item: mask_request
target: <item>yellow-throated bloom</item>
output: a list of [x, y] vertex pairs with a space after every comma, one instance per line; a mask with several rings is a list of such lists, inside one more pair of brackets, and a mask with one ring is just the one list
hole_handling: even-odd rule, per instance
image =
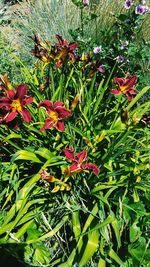
[[32, 117], [29, 111], [25, 108], [24, 107], [29, 104], [33, 102], [33, 98], [30, 96], [27, 97], [27, 90], [28, 86], [24, 84], [23, 84], [16, 86], [16, 91], [14, 90], [8, 90], [7, 93], [7, 97], [1, 98], [0, 101], [0, 108], [4, 109], [6, 111], [6, 115], [4, 116], [3, 120], [7, 122], [7, 123], [15, 119], [18, 113], [19, 114], [20, 114], [25, 122], [29, 123], [31, 121]]
[[126, 95], [129, 101], [131, 101], [136, 93], [136, 91], [134, 87], [133, 87], [135, 84], [137, 80], [137, 76], [135, 75], [133, 76], [132, 76], [126, 79], [124, 78], [114, 78], [114, 82], [118, 83], [117, 84], [117, 88], [111, 90], [112, 94], [119, 95], [117, 94], [122, 94]]
[[50, 128], [55, 127], [58, 131], [63, 132], [65, 128], [64, 123], [63, 124], [62, 120], [72, 115], [72, 113], [64, 107], [64, 104], [60, 101], [56, 101], [53, 105], [51, 101], [47, 100], [46, 100], [42, 102], [41, 101], [40, 106], [41, 106], [45, 107], [47, 111], [48, 118], [46, 118], [44, 126], [39, 130], [42, 131], [43, 131], [47, 129], [52, 129]]

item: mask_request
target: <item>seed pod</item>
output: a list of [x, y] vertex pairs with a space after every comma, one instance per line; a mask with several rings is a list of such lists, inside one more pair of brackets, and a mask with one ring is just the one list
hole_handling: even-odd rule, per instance
[[122, 123], [126, 123], [128, 120], [128, 113], [127, 109], [122, 109], [121, 112], [121, 119]]

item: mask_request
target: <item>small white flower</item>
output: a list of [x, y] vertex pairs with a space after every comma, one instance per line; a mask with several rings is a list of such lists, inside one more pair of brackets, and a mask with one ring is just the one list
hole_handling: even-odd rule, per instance
[[98, 54], [98, 53], [102, 52], [102, 47], [100, 45], [99, 47], [95, 47], [93, 50], [94, 54]]
[[89, 6], [90, 2], [89, 0], [83, 0], [83, 4], [87, 6]]

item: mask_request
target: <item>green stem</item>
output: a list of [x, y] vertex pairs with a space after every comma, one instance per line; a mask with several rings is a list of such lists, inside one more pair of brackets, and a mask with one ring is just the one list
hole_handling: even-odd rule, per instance
[[84, 33], [84, 29], [83, 16], [83, 8], [81, 8], [81, 34], [83, 38]]

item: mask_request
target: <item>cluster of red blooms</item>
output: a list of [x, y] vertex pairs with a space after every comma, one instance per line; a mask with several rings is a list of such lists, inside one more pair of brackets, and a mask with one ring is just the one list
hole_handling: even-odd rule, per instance
[[[15, 119], [18, 114], [20, 114], [25, 122], [29, 123], [32, 119], [30, 112], [25, 107], [33, 102], [32, 96], [27, 96], [27, 92], [28, 86], [25, 84], [21, 84], [15, 87], [17, 89], [13, 89], [6, 75], [0, 76], [1, 84], [1, 89], [6, 91], [6, 97], [0, 98], [0, 109], [4, 110], [1, 115], [0, 124], [4, 121], [7, 123]], [[39, 130], [42, 131], [55, 127], [59, 131], [63, 132], [65, 128], [62, 120], [70, 116], [71, 116], [71, 112], [65, 108], [64, 104], [60, 101], [56, 101], [53, 105], [50, 100], [45, 100], [38, 105], [45, 108], [47, 112], [47, 116], [44, 126]], [[126, 79], [122, 78], [114, 78], [114, 80], [117, 84], [117, 88], [110, 91], [114, 94], [122, 94], [126, 95], [129, 101], [131, 101], [136, 93], [135, 88], [133, 87], [137, 80], [137, 76], [133, 76]]]
[[[50, 42], [46, 40], [44, 44], [41, 39], [38, 35], [35, 35], [34, 42], [35, 42], [35, 46], [33, 51], [31, 52], [35, 55], [34, 56], [38, 58], [42, 61], [48, 64], [49, 64], [53, 59], [55, 63], [57, 68], [60, 68], [63, 64], [66, 59], [71, 63], [73, 63], [79, 60], [80, 60], [86, 64], [82, 67], [82, 71], [85, 73], [87, 65], [88, 66], [90, 66], [90, 72], [87, 78], [91, 78], [94, 74], [96, 72], [102, 73], [102, 75], [105, 71], [104, 67], [100, 60], [93, 62], [90, 52], [87, 56], [83, 54], [80, 58], [80, 56], [76, 56], [75, 51], [78, 45], [76, 42], [68, 43], [62, 36], [58, 35], [56, 35], [56, 37], [58, 41], [53, 47]], [[137, 80], [137, 76], [133, 75], [134, 76], [127, 77], [126, 79], [122, 78], [114, 78], [114, 82], [117, 83], [117, 88], [112, 90], [111, 92], [116, 95], [118, 94], [122, 94], [126, 95], [129, 101], [131, 101], [136, 93], [136, 91], [134, 87], [133, 87]]]
[[55, 45], [51, 45], [51, 43], [47, 40], [45, 40], [45, 42], [42, 41], [39, 35], [35, 35], [34, 38], [35, 47], [32, 51], [33, 55], [39, 59], [46, 64], [50, 64], [53, 60], [55, 63], [56, 68], [60, 68], [66, 61], [72, 64], [79, 61], [83, 63], [82, 70], [84, 74], [88, 66], [90, 66], [90, 71], [87, 78], [91, 78], [94, 74], [94, 73], [98, 72], [103, 74], [105, 71], [103, 64], [102, 65], [101, 60], [96, 60], [95, 63], [91, 57], [91, 52], [87, 55], [81, 54], [83, 55], [79, 55], [75, 52], [78, 46], [79, 45], [75, 42], [68, 43], [63, 37], [57, 34], [56, 37], [58, 41]]
[[75, 50], [77, 47], [78, 46], [76, 42], [69, 43], [59, 35], [57, 33], [56, 37], [58, 41], [55, 45], [52, 46], [50, 42], [46, 40], [45, 43], [43, 43], [40, 37], [41, 36], [35, 35], [34, 39], [35, 45], [34, 49], [32, 51], [35, 57], [39, 58], [42, 61], [48, 64], [49, 63], [50, 63], [53, 59], [55, 63], [57, 68], [60, 68], [66, 59], [67, 59], [72, 63], [74, 63], [76, 61]]
[[[4, 92], [5, 90], [6, 97], [1, 97], [0, 100], [0, 104], [1, 116], [0, 123], [4, 123], [2, 122], [8, 123], [12, 121], [16, 118], [19, 113], [23, 119], [26, 123], [30, 123], [32, 119], [32, 117], [30, 113], [25, 107], [33, 102], [33, 100], [32, 96], [27, 96], [27, 92], [28, 86], [25, 84], [21, 84], [17, 86], [16, 85], [16, 89], [13, 89], [11, 84], [8, 79], [8, 78], [5, 74], [4, 76], [0, 76], [1, 83], [0, 87]], [[72, 115], [70, 111], [66, 109], [63, 103], [59, 101], [57, 101], [53, 104], [50, 100], [45, 100], [38, 105], [46, 108], [48, 118], [46, 118], [44, 126], [39, 130], [42, 131], [55, 127], [58, 131], [63, 132], [65, 128], [63, 123], [62, 120]]]
[[[14, 89], [8, 79], [7, 75], [3, 75], [5, 76], [0, 76], [0, 93], [2, 93], [0, 100], [0, 123], [8, 123], [14, 121], [19, 114], [26, 123], [30, 123], [32, 119], [32, 115], [26, 107], [33, 102], [32, 96], [28, 96], [27, 93], [28, 86], [25, 84], [20, 84]], [[55, 35], [59, 42], [52, 46], [47, 40], [45, 45], [41, 40], [40, 37], [36, 35], [35, 38], [35, 47], [33, 51], [34, 55], [45, 63], [49, 63], [54, 60], [56, 67], [59, 68], [61, 67], [66, 59], [73, 63], [76, 61], [75, 50], [77, 47], [77, 42], [69, 43], [59, 35]], [[39, 104], [39, 107], [44, 107], [46, 111], [47, 116], [45, 120], [44, 125], [39, 131], [41, 132], [48, 129], [55, 128], [60, 132], [64, 132], [65, 128], [63, 120], [71, 116], [72, 115], [71, 111], [67, 109], [62, 102], [58, 100], [54, 103], [48, 100], [45, 100]], [[99, 175], [99, 169], [96, 164], [92, 163], [84, 163], [87, 159], [87, 152], [85, 149], [79, 153], [75, 154], [73, 148], [69, 147], [64, 149], [64, 153], [66, 157], [72, 164], [66, 169], [65, 178], [73, 173], [77, 173], [81, 171], [91, 170], [95, 175]], [[136, 93], [134, 86], [137, 80], [137, 76], [134, 75], [125, 79], [123, 78], [114, 78], [114, 82], [117, 83], [117, 88], [111, 90], [112, 94], [124, 94], [130, 102]], [[96, 64], [91, 66], [91, 75], [96, 71], [102, 72], [100, 62], [96, 62]], [[76, 96], [71, 107], [73, 111], [76, 105], [79, 99]], [[87, 57], [84, 61], [89, 61], [91, 60]]]

